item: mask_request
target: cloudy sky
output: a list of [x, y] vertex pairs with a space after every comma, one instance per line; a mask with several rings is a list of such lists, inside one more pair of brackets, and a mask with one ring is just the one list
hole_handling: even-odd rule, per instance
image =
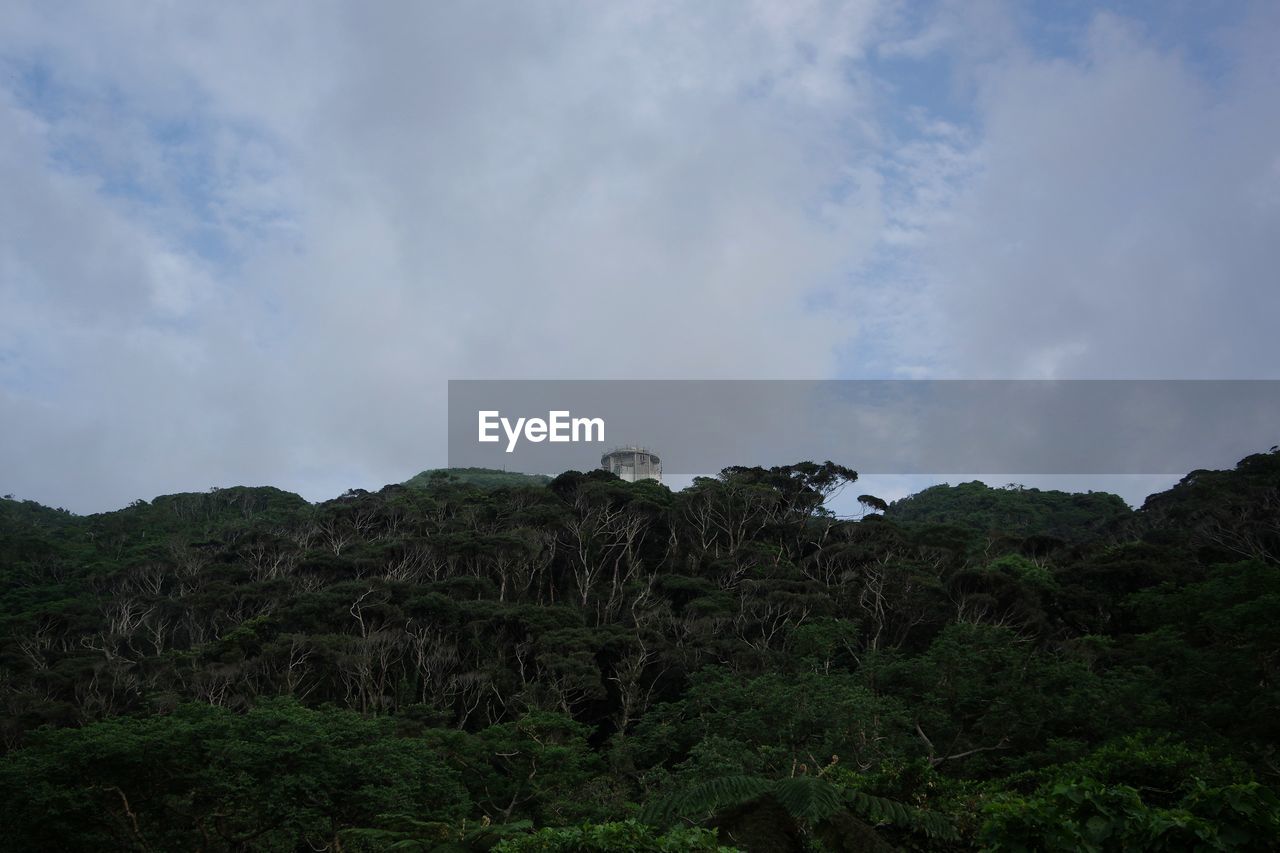
[[1280, 6], [1266, 2], [1015, 2], [379, 3], [44, 3], [7, 2], [0, 16], [0, 491], [88, 513], [169, 492], [268, 482], [319, 500], [352, 487], [376, 488], [443, 462], [447, 378], [1280, 378]]

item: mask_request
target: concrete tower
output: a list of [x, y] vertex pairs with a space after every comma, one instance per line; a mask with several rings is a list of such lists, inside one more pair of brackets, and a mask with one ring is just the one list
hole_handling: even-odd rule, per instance
[[611, 451], [601, 456], [601, 467], [615, 474], [625, 481], [630, 482], [646, 479], [661, 481], [661, 459], [650, 449], [637, 446], [624, 446]]

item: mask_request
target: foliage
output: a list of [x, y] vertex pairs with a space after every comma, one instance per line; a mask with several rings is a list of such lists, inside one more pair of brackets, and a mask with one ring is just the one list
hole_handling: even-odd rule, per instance
[[1126, 785], [1110, 785], [1088, 778], [1058, 782], [1029, 797], [1004, 796], [992, 803], [978, 839], [991, 851], [1171, 851], [1194, 850], [1217, 851], [1252, 851], [1266, 848], [1280, 838], [1280, 802], [1274, 793], [1254, 782], [1214, 788], [1196, 780], [1191, 791], [1173, 808], [1158, 808], [1145, 802], [1137, 789]]
[[245, 715], [203, 705], [184, 705], [168, 716], [117, 717], [82, 728], [40, 732], [27, 749], [8, 755], [0, 765], [0, 800], [9, 837], [30, 849], [201, 849], [232, 849], [250, 843], [257, 849], [292, 849], [296, 838], [319, 846], [330, 842], [345, 828], [374, 822], [378, 815], [394, 810], [421, 809], [443, 816], [461, 816], [467, 796], [456, 775], [422, 742], [392, 736], [390, 720], [366, 718], [347, 710], [312, 711], [290, 700], [265, 701]]
[[1003, 488], [993, 488], [977, 481], [955, 485], [937, 485], [892, 503], [885, 512], [887, 518], [896, 522], [956, 525], [983, 532], [998, 531], [1017, 536], [1040, 535], [1076, 540], [1095, 534], [1128, 517], [1132, 512], [1122, 499], [1114, 495], [1100, 492], [1070, 493], [1011, 485]]
[[507, 839], [521, 836], [533, 829], [531, 821], [517, 821], [497, 825], [488, 820], [451, 822], [420, 820], [411, 815], [397, 814], [382, 817], [387, 828], [356, 828], [340, 833], [345, 848], [370, 848], [375, 850], [404, 851], [408, 853], [473, 853], [492, 850]]
[[527, 474], [502, 470], [470, 467], [472, 468], [461, 468], [428, 469], [405, 481], [404, 485], [413, 488], [430, 489], [459, 484], [474, 486], [481, 489], [524, 486], [544, 486], [550, 483], [552, 478], [544, 475]]
[[[1274, 829], [1279, 737], [1280, 453], [1252, 455], [1231, 471], [1197, 472], [1132, 512], [1110, 497], [967, 485], [931, 490], [859, 521], [834, 517], [824, 503], [857, 474], [833, 462], [727, 469], [676, 494], [656, 482], [626, 483], [606, 472], [566, 472], [548, 483], [444, 474], [313, 505], [280, 489], [239, 487], [160, 497], [85, 518], [27, 501], [0, 498], [0, 817], [6, 850], [401, 850], [628, 844], [644, 850], [733, 843], [749, 851], [885, 849], [1257, 849]], [[677, 814], [702, 825], [671, 830]], [[658, 825], [627, 822], [642, 812]]]
[[782, 827], [784, 833], [791, 835], [807, 830], [824, 840], [839, 837], [850, 824], [860, 827], [870, 839], [876, 838], [872, 826], [889, 824], [914, 829], [930, 837], [944, 841], [956, 838], [956, 831], [945, 818], [904, 804], [834, 784], [818, 774], [777, 779], [745, 776], [720, 776], [654, 801], [646, 806], [641, 818], [662, 827], [681, 817], [717, 819], [726, 829], [730, 839], [739, 839], [750, 849], [758, 832], [757, 826], [745, 826], [734, 817], [767, 805], [778, 805], [778, 819], [792, 825]]
[[675, 828], [660, 834], [648, 826], [633, 820], [600, 824], [592, 824], [563, 828], [547, 828], [526, 836], [504, 840], [495, 848], [495, 853], [594, 853], [714, 853], [733, 853], [735, 848], [718, 845], [715, 831], [690, 827]]

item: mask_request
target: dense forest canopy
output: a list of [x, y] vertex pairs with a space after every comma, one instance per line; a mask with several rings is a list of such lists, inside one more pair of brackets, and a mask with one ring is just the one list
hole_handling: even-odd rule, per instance
[[231, 488], [161, 497], [85, 518], [17, 499], [0, 500], [0, 819], [6, 850], [750, 850], [1267, 850], [1280, 835], [1280, 687], [1280, 454], [1273, 449], [1226, 471], [1196, 471], [1134, 512], [1115, 496], [945, 485], [889, 505], [859, 521], [834, 518], [823, 500], [857, 473], [834, 463], [731, 469], [676, 493], [655, 482], [624, 483], [606, 472], [568, 472], [550, 481], [497, 471], [432, 471], [374, 493], [356, 490], [317, 506], [278, 488]]
[[1022, 536], [1045, 535], [1071, 540], [1086, 539], [1131, 516], [1130, 507], [1118, 496], [1103, 492], [1069, 493], [1010, 485], [1000, 489], [975, 481], [952, 486], [937, 485], [890, 504], [884, 513], [892, 520], [903, 523], [956, 525], [984, 533], [998, 532]]
[[416, 488], [433, 488], [440, 485], [442, 479], [469, 484], [484, 488], [512, 487], [526, 485], [547, 485], [553, 479], [545, 475], [510, 472], [501, 469], [473, 468], [456, 468], [428, 469], [405, 481], [404, 485]]

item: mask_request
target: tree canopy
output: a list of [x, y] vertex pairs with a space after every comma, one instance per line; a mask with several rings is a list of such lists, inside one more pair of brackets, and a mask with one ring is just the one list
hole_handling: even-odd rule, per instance
[[1199, 471], [1132, 511], [1118, 497], [968, 485], [936, 487], [891, 505], [864, 494], [865, 520], [837, 519], [823, 503], [857, 473], [833, 462], [729, 469], [679, 492], [595, 470], [539, 479], [501, 472], [425, 472], [407, 483], [314, 504], [279, 489], [241, 487], [165, 496], [85, 517], [25, 501], [0, 498], [0, 829], [5, 850], [285, 851], [464, 850], [1266, 850], [1280, 837], [1280, 686], [1280, 453], [1249, 456], [1231, 471]]

